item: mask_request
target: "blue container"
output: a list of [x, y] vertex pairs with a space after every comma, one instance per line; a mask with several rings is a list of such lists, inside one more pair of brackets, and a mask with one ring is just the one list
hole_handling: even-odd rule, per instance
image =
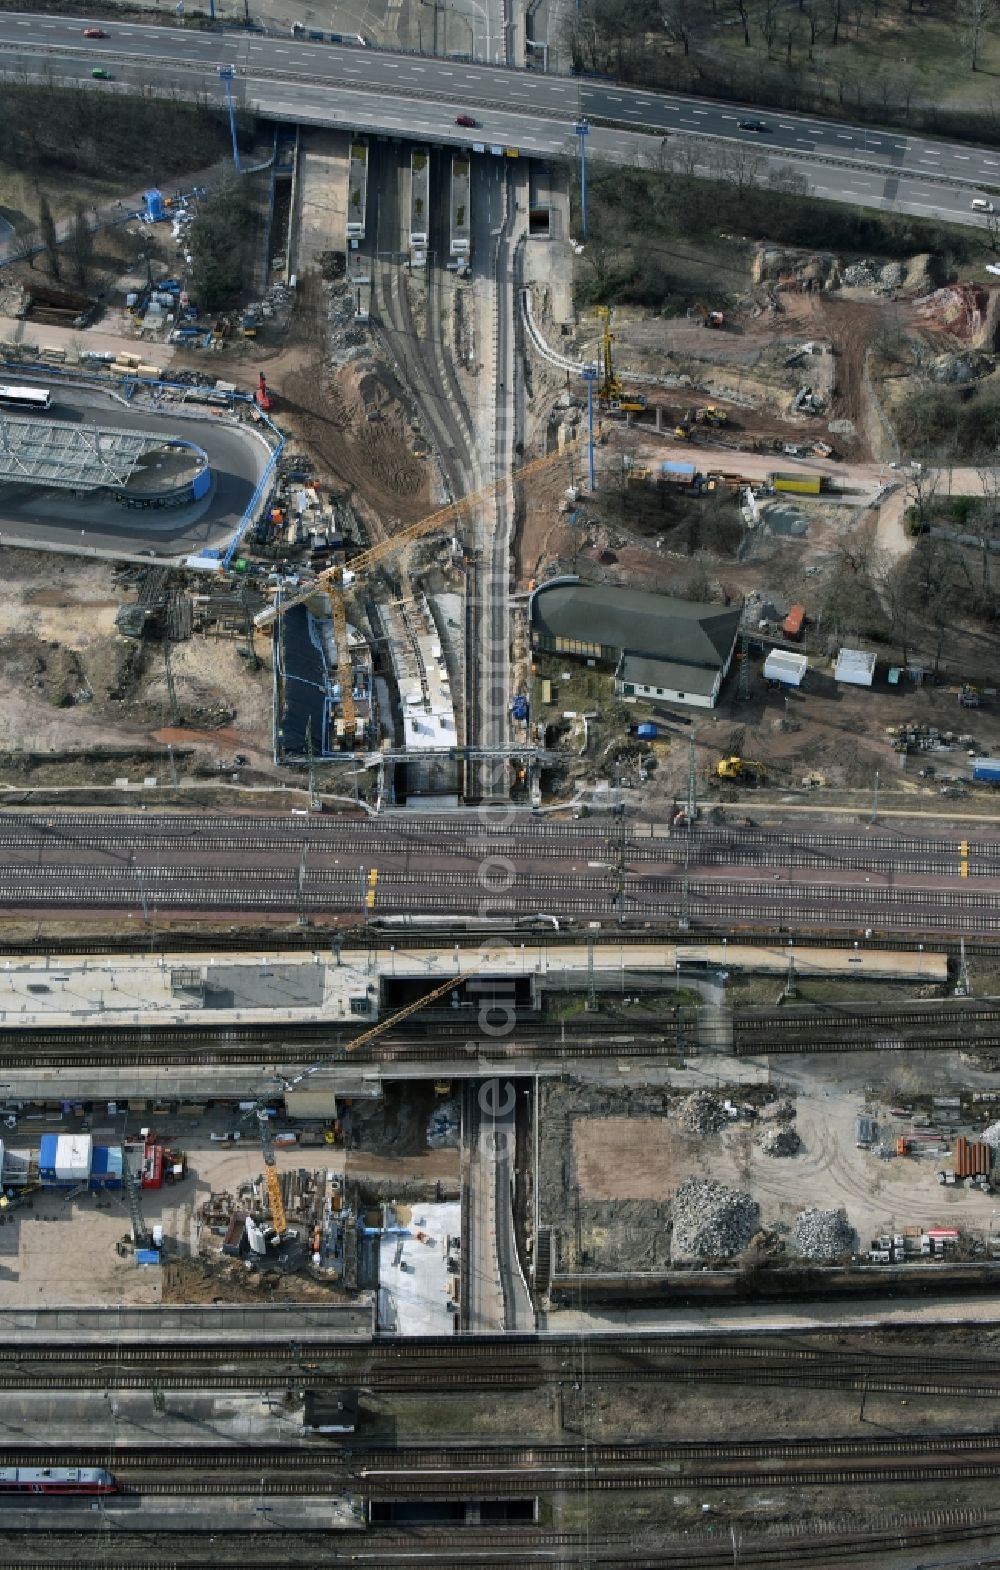
[[981, 758], [973, 759], [973, 776], [974, 780], [991, 783], [1000, 784], [1000, 759], [988, 758]]
[[42, 1178], [50, 1177], [54, 1178], [55, 1172], [58, 1136], [54, 1134], [46, 1134], [41, 1137], [39, 1155], [39, 1173]]
[[658, 726], [654, 723], [646, 722], [638, 725], [636, 729], [636, 735], [638, 739], [644, 739], [648, 740], [655, 739], [658, 734]]
[[154, 1249], [137, 1249], [135, 1252], [135, 1261], [137, 1265], [150, 1266], [158, 1266], [160, 1263], [160, 1255], [158, 1251]]

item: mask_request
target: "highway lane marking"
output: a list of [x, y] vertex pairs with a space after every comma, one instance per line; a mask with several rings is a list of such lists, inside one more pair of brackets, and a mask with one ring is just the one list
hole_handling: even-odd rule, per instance
[[624, 101], [622, 96], [618, 95], [612, 95], [608, 94], [608, 101], [613, 102], [620, 103]]
[[[796, 127], [790, 123], [779, 122], [779, 128], [789, 130], [794, 130]], [[723, 118], [729, 118], [728, 116]]]
[[970, 155], [962, 155], [957, 153], [954, 155], [957, 160], [965, 161], [969, 161]]
[[691, 114], [698, 116], [703, 116], [708, 112], [704, 110], [693, 109]]
[[853, 136], [843, 133], [837, 133], [838, 139], [848, 141], [852, 141], [854, 140]]

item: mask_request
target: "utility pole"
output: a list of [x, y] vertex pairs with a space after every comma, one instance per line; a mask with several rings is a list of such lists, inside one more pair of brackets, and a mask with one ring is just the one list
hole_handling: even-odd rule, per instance
[[219, 78], [223, 81], [230, 123], [234, 168], [238, 174], [241, 168], [232, 89], [232, 85], [235, 74], [235, 68], [232, 64], [217, 67]]
[[587, 939], [588, 988], [587, 1005], [587, 1010], [593, 1012], [596, 1008], [596, 995], [594, 965], [594, 939], [592, 934], [588, 932]]
[[970, 997], [972, 992], [970, 976], [964, 938], [962, 938], [960, 945], [960, 964], [958, 977], [954, 991], [954, 995], [960, 997]]
[[305, 742], [308, 761], [309, 807], [310, 812], [319, 812], [322, 805], [317, 791], [316, 784], [315, 755], [312, 736], [312, 716], [308, 715], [305, 733]]
[[697, 817], [698, 812], [697, 787], [697, 764], [694, 739], [689, 739], [689, 761], [687, 807], [687, 819], [689, 832]]
[[575, 125], [575, 133], [579, 139], [580, 149], [581, 199], [581, 223], [582, 237], [586, 240], [588, 231], [587, 222], [586, 150], [586, 139], [589, 134], [589, 123], [585, 118], [581, 118]]
[[749, 644], [748, 631], [744, 620], [740, 625], [739, 642], [739, 661], [737, 698], [740, 703], [749, 701], [750, 695]]
[[879, 776], [879, 771], [876, 769], [874, 777], [873, 795], [870, 819], [870, 824], [875, 824], [878, 820]]
[[306, 855], [305, 845], [303, 845], [300, 856], [300, 862], [297, 877], [298, 924], [300, 928], [305, 928], [308, 924], [308, 918], [305, 903]]
[[256, 648], [253, 623], [249, 607], [249, 600], [248, 587], [244, 577], [240, 582], [239, 600], [243, 612], [248, 654], [254, 673], [260, 669], [260, 661]]
[[169, 638], [165, 638], [163, 644], [164, 653], [165, 673], [169, 713], [172, 725], [176, 727], [179, 723], [179, 713], [170, 656], [170, 645]]
[[583, 368], [582, 374], [587, 386], [588, 436], [588, 489], [591, 496], [595, 491], [596, 486], [595, 465], [594, 428], [594, 384], [598, 375], [598, 367], [592, 363]]

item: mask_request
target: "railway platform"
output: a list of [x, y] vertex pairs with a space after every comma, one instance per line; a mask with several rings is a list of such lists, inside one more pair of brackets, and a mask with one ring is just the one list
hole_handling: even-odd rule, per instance
[[533, 996], [546, 989], [586, 988], [592, 970], [596, 984], [603, 988], [630, 977], [638, 985], [661, 979], [667, 987], [686, 975], [723, 971], [785, 976], [792, 961], [796, 975], [941, 984], [947, 980], [948, 962], [945, 952], [857, 947], [816, 947], [785, 942], [750, 944], [722, 941], [643, 944], [603, 939], [588, 943], [560, 941], [540, 945], [486, 939], [463, 947], [396, 947], [387, 942], [379, 949], [264, 951], [254, 954], [60, 955], [4, 960], [0, 972], [0, 1028], [6, 1031], [44, 1027], [59, 1029], [152, 1026], [223, 1026], [262, 1023], [275, 1026], [318, 1021], [360, 1030], [378, 1021], [385, 985], [395, 982], [425, 982], [430, 988], [454, 976], [457, 983], [470, 978], [527, 983]]

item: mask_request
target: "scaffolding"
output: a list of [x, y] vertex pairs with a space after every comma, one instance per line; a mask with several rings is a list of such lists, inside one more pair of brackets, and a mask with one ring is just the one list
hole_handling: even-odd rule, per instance
[[0, 482], [34, 484], [80, 491], [126, 487], [141, 458], [166, 446], [173, 439], [144, 432], [106, 429], [99, 426], [0, 415]]

